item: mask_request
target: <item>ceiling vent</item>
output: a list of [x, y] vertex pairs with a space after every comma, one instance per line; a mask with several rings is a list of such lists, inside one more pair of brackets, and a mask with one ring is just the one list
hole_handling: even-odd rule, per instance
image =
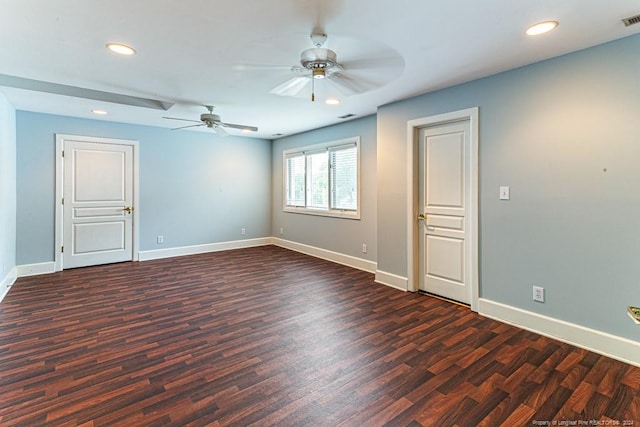
[[345, 119], [350, 118], [355, 116], [355, 114], [351, 113], [347, 114], [341, 116], [338, 116], [339, 119]]
[[623, 19], [622, 20], [625, 26], [629, 26], [640, 23], [640, 15], [637, 15]]

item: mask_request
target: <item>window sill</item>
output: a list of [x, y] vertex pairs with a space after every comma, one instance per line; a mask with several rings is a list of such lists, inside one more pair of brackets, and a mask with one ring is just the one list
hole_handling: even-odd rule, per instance
[[349, 219], [356, 220], [360, 220], [360, 213], [355, 211], [328, 210], [316, 209], [305, 208], [285, 207], [283, 212], [290, 213], [328, 217]]

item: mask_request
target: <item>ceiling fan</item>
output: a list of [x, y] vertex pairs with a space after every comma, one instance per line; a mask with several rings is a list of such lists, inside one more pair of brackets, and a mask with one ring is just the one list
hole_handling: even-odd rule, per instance
[[259, 128], [252, 126], [236, 124], [222, 122], [220, 116], [213, 113], [214, 106], [206, 105], [205, 107], [209, 112], [201, 114], [199, 121], [195, 120], [172, 117], [162, 117], [166, 119], [186, 121], [196, 123], [198, 124], [184, 126], [171, 129], [173, 130], [184, 129], [194, 127], [205, 126], [212, 129], [221, 136], [225, 136], [228, 134], [223, 128], [228, 128], [239, 129], [244, 131], [257, 132]]
[[315, 82], [323, 79], [328, 81], [332, 84], [344, 95], [350, 95], [362, 93], [381, 85], [365, 78], [362, 74], [355, 74], [359, 71], [388, 66], [383, 57], [373, 57], [362, 60], [349, 61], [338, 63], [337, 54], [334, 50], [323, 47], [327, 39], [327, 35], [316, 31], [310, 35], [311, 42], [315, 47], [304, 50], [300, 55], [300, 64], [288, 68], [295, 76], [270, 90], [270, 93], [282, 96], [298, 96], [307, 86], [311, 81], [311, 100], [315, 102]]

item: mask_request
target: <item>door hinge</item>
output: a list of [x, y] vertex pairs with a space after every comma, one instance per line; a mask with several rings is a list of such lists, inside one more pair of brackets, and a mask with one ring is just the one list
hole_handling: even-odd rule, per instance
[[62, 153], [62, 157], [64, 158], [64, 150], [60, 153]]
[[64, 251], [64, 246], [61, 246], [61, 253], [65, 252]]
[[64, 198], [61, 199], [61, 204], [64, 205]]

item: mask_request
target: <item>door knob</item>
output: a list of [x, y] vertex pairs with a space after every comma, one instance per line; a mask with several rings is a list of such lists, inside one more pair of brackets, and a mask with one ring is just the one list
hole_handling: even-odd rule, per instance
[[418, 214], [417, 219], [420, 220], [426, 220], [427, 218], [426, 219], [426, 214]]
[[125, 211], [130, 214], [132, 212], [133, 208], [131, 207], [125, 207], [121, 210]]

